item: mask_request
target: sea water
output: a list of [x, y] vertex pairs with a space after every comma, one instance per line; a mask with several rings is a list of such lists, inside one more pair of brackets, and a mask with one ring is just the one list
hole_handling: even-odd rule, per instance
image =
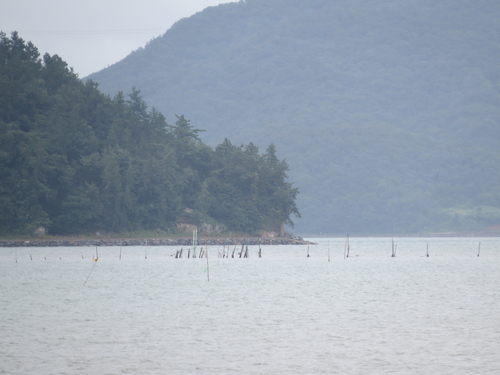
[[[209, 259], [189, 258], [175, 259], [176, 247], [98, 247], [94, 247], [0, 248], [0, 374], [391, 374], [500, 374], [500, 238], [394, 238], [395, 257], [391, 257], [393, 246], [392, 238], [351, 238], [348, 258], [344, 238], [310, 239], [318, 245], [284, 246], [262, 246], [262, 258], [258, 257], [259, 246], [249, 246], [249, 258], [239, 258], [240, 248], [208, 247]], [[221, 257], [229, 251], [229, 258]]]

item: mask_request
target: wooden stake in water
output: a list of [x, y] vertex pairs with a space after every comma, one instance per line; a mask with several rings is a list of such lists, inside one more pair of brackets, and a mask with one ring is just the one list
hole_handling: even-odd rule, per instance
[[328, 243], [328, 262], [330, 262], [330, 251], [329, 240]]
[[207, 282], [209, 282], [209, 261], [208, 250], [208, 246], [206, 246], [206, 253], [207, 269]]
[[307, 248], [307, 258], [310, 257], [309, 250], [309, 245]]
[[344, 254], [344, 260], [347, 256], [348, 259], [349, 255], [350, 249], [349, 234], [347, 234], [345, 245]]
[[347, 235], [347, 257], [351, 256], [350, 255], [350, 237], [351, 236]]
[[427, 255], [426, 253], [427, 257], [429, 257], [429, 245], [427, 241]]
[[122, 255], [122, 246], [120, 246], [119, 260], [120, 259], [121, 261]]
[[197, 238], [197, 229], [195, 230], [193, 230], [193, 258], [196, 258], [196, 254]]
[[347, 242], [347, 237], [346, 237], [344, 245], [344, 259], [346, 258], [346, 254]]
[[480, 255], [481, 242], [479, 242], [478, 249], [477, 257], [481, 256]]
[[17, 256], [17, 248], [15, 248], [15, 263], [19, 262], [18, 261]]

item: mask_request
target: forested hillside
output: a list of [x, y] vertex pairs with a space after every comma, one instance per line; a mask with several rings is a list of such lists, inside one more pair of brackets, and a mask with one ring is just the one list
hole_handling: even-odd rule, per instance
[[208, 131], [201, 135], [208, 144], [216, 144], [227, 136], [237, 142], [252, 142], [259, 146], [274, 143], [291, 166], [290, 178], [302, 188], [298, 204], [302, 217], [295, 228], [301, 233], [387, 233], [454, 230], [478, 230], [500, 224], [500, 55], [500, 2], [493, 0], [422, 0], [402, 1], [380, 0], [247, 0], [209, 8], [177, 23], [163, 35], [116, 64], [90, 76], [107, 93], [139, 87], [145, 98], [173, 120], [176, 113], [188, 115], [194, 126], [201, 126]]
[[153, 108], [149, 110], [138, 89], [132, 88], [129, 96], [117, 91], [113, 98], [100, 92], [93, 81], [82, 83], [59, 56], [45, 54], [42, 61], [35, 45], [26, 42], [15, 32], [11, 38], [0, 32], [0, 235], [31, 233], [41, 225], [55, 235], [131, 232], [149, 230], [176, 233], [178, 223], [200, 225], [200, 234], [213, 230], [245, 234], [259, 234], [262, 230], [280, 232], [285, 224], [291, 224], [293, 216], [299, 216], [295, 201], [299, 190], [287, 181], [288, 163], [277, 158], [275, 147], [271, 144], [263, 154], [251, 143], [237, 147], [227, 139], [215, 148], [205, 145], [199, 138], [200, 131], [182, 116], [176, 118], [175, 125], [169, 125], [162, 114]]

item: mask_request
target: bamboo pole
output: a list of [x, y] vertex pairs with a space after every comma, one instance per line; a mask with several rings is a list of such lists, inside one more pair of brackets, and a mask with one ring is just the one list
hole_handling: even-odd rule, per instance
[[346, 258], [347, 246], [347, 236], [344, 243], [344, 259]]
[[197, 238], [197, 229], [195, 230], [193, 230], [193, 258], [196, 258], [196, 254]]
[[209, 259], [208, 250], [208, 246], [206, 246], [206, 253], [207, 269], [207, 282], [209, 282]]

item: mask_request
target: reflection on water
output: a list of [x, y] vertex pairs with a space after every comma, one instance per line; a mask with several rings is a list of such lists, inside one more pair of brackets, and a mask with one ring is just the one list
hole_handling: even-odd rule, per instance
[[[313, 239], [318, 245], [309, 247], [309, 259], [307, 246], [262, 246], [262, 258], [258, 259], [258, 247], [250, 247], [249, 259], [220, 258], [223, 247], [209, 248], [210, 282], [207, 282], [207, 263], [205, 259], [175, 259], [176, 247], [123, 247], [110, 247], [99, 248], [99, 261], [94, 263], [95, 248], [1, 248], [0, 254], [0, 373], [11, 374], [356, 374], [381, 373], [414, 374], [496, 374], [500, 372], [500, 325], [497, 320], [500, 307], [500, 240], [493, 238], [396, 238], [397, 256], [391, 259], [391, 238], [350, 238], [350, 257], [344, 260], [344, 239]], [[480, 241], [482, 253], [476, 257]]]

